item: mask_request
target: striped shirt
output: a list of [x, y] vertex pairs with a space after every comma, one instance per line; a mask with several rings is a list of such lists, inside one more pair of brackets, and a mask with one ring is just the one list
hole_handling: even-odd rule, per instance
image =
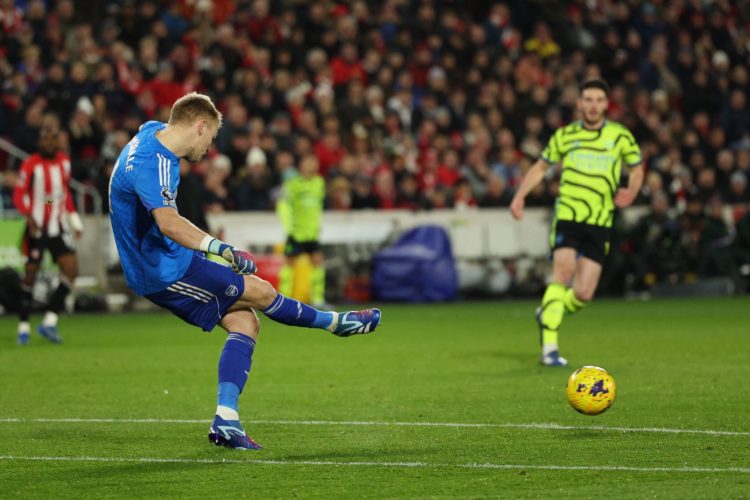
[[555, 220], [563, 220], [611, 228], [615, 209], [614, 196], [620, 181], [622, 164], [632, 167], [642, 163], [640, 148], [629, 130], [617, 122], [605, 121], [603, 126], [597, 130], [585, 129], [581, 121], [576, 121], [555, 131], [541, 155], [542, 159], [551, 164], [562, 164], [562, 170], [559, 195], [555, 207]]
[[31, 217], [44, 234], [51, 237], [60, 235], [69, 231], [67, 213], [75, 212], [73, 201], [69, 191], [70, 173], [71, 167], [69, 158], [65, 153], [59, 152], [52, 158], [46, 158], [38, 154], [33, 154], [22, 163], [17, 183], [14, 189], [13, 196], [14, 205], [23, 216]]

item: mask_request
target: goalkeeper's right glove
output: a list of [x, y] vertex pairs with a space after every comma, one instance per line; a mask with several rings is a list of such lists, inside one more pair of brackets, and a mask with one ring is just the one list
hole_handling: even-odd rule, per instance
[[200, 247], [202, 251], [210, 253], [221, 257], [228, 261], [232, 266], [234, 271], [240, 274], [252, 274], [256, 272], [257, 268], [252, 254], [246, 251], [238, 249], [218, 239], [207, 236], [201, 243]]

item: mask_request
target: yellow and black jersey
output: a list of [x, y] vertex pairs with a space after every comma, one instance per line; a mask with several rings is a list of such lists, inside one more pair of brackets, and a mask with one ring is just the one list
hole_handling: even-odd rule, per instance
[[556, 220], [562, 220], [604, 227], [611, 227], [615, 208], [613, 199], [619, 183], [623, 163], [629, 167], [640, 164], [642, 160], [639, 147], [630, 131], [618, 122], [606, 121], [601, 128], [594, 130], [585, 128], [581, 121], [576, 121], [555, 131], [541, 155], [542, 159], [551, 164], [561, 163], [562, 168], [560, 190], [555, 209]]

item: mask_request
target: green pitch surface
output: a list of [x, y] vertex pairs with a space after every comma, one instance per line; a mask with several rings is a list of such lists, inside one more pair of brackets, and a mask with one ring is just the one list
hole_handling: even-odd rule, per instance
[[[375, 334], [341, 339], [324, 332], [283, 327], [265, 319], [240, 411], [249, 434], [266, 447], [260, 452], [233, 451], [209, 445], [206, 435], [215, 402], [216, 365], [224, 334], [205, 334], [166, 314], [80, 315], [61, 319], [64, 346], [51, 345], [35, 335], [28, 347], [15, 346], [15, 319], [0, 317], [0, 497], [252, 498], [291, 497], [527, 497], [747, 497], [750, 492], [750, 301], [746, 299], [634, 302], [601, 300], [565, 322], [560, 341], [572, 367], [556, 369], [538, 367], [538, 347], [531, 302], [479, 303], [421, 306], [383, 305], [384, 324]], [[588, 363], [608, 368], [618, 382], [618, 398], [611, 410], [598, 417], [581, 416], [568, 406], [563, 388], [572, 369]]]

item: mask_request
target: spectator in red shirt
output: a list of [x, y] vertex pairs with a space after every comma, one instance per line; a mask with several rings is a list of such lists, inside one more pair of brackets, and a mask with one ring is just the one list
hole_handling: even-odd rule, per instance
[[366, 83], [366, 74], [359, 61], [357, 46], [352, 43], [345, 43], [340, 50], [340, 56], [335, 58], [331, 62], [330, 67], [334, 86], [344, 85], [353, 79], [358, 78]]
[[347, 153], [346, 149], [342, 146], [340, 136], [336, 133], [326, 133], [320, 141], [315, 144], [313, 153], [317, 156], [320, 163], [320, 172], [323, 177], [327, 177], [328, 172], [333, 168], [338, 166]]
[[447, 187], [453, 187], [458, 182], [461, 177], [460, 170], [460, 157], [457, 151], [452, 149], [448, 149], [443, 154], [443, 160], [438, 166], [436, 174], [438, 183]]

